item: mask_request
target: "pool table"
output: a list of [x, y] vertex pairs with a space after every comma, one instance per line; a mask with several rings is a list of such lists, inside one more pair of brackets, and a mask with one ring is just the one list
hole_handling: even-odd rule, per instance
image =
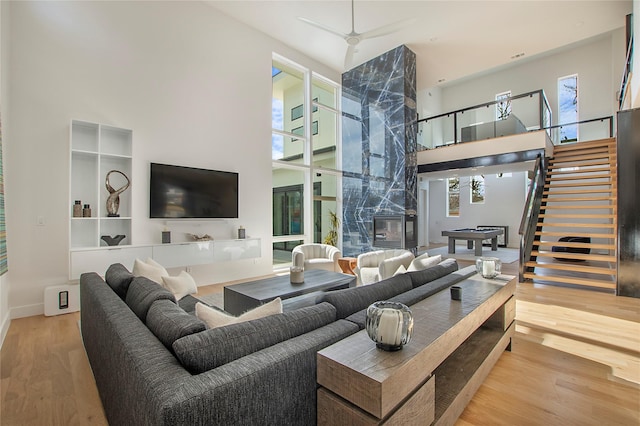
[[455, 253], [455, 240], [467, 240], [467, 247], [470, 249], [474, 247], [474, 241], [475, 243], [474, 256], [482, 256], [482, 241], [486, 239], [491, 239], [491, 250], [497, 251], [497, 237], [505, 232], [503, 229], [482, 229], [466, 228], [464, 229], [448, 230], [442, 231], [442, 236], [448, 236], [448, 253]]

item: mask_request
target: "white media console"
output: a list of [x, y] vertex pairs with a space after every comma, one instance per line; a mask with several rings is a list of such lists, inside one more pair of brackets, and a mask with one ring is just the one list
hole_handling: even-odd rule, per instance
[[69, 280], [78, 280], [83, 272], [93, 271], [103, 274], [112, 263], [121, 263], [130, 270], [132, 270], [135, 259], [145, 260], [150, 257], [166, 268], [182, 267], [245, 259], [261, 258], [261, 238], [248, 238], [247, 239], [219, 240], [162, 244], [115, 246], [75, 249], [70, 249]]

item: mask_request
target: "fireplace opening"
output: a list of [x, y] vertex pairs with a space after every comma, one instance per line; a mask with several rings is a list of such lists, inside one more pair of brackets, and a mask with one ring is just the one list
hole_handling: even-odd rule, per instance
[[415, 249], [417, 246], [417, 215], [375, 215], [373, 219], [374, 228], [373, 243], [373, 247], [380, 248], [405, 249]]

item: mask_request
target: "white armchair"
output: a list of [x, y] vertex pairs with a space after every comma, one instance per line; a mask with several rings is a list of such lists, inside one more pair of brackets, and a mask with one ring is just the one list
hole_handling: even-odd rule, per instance
[[378, 250], [372, 252], [362, 253], [357, 258], [356, 274], [358, 277], [359, 284], [364, 285], [371, 284], [390, 277], [396, 272], [402, 264], [407, 269], [414, 258], [413, 253], [407, 250]]
[[292, 251], [292, 262], [293, 266], [304, 267], [305, 270], [314, 269], [320, 269], [337, 272], [341, 272], [341, 268], [339, 267], [338, 260], [341, 256], [341, 251], [337, 248], [331, 245], [315, 243], [297, 245]]

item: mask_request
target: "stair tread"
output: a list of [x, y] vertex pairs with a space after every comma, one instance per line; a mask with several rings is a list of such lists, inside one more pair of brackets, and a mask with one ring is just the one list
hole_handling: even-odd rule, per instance
[[594, 204], [592, 205], [570, 205], [550, 206], [548, 205], [540, 207], [540, 210], [587, 210], [592, 209], [596, 210], [601, 209], [615, 209], [617, 206], [610, 204], [604, 204], [600, 205]]
[[573, 181], [571, 180], [589, 180], [596, 179], [611, 180], [612, 176], [611, 172], [606, 174], [602, 174], [584, 175], [578, 176], [574, 175], [562, 176], [551, 176], [546, 178], [545, 181], [548, 182]]
[[604, 267], [589, 266], [573, 264], [553, 263], [541, 263], [533, 261], [525, 262], [526, 267], [530, 267], [555, 270], [571, 272], [581, 272], [593, 274], [606, 275], [617, 276], [617, 271], [615, 267], [608, 268]]
[[598, 219], [602, 218], [607, 219], [612, 219], [618, 216], [611, 214], [555, 214], [543, 213], [539, 215], [539, 217], [548, 218], [569, 218], [592, 219]]
[[[595, 233], [591, 232], [587, 233], [575, 232], [572, 231], [570, 236], [581, 237], [586, 237], [606, 239], [617, 239], [617, 236], [615, 234], [599, 233]], [[534, 235], [543, 236], [557, 236], [561, 237], [563, 236], [567, 236], [567, 232], [542, 231], [536, 231]]]
[[549, 163], [556, 165], [560, 163], [580, 161], [591, 160], [606, 160], [610, 161], [613, 156], [607, 152], [608, 153], [583, 154], [577, 154], [564, 156], [554, 157], [549, 160]]
[[569, 277], [560, 276], [544, 275], [538, 275], [534, 273], [525, 273], [523, 277], [539, 281], [545, 281], [565, 283], [572, 284], [584, 285], [603, 288], [613, 289], [617, 288], [615, 282], [609, 281], [605, 281], [585, 278]]
[[555, 183], [557, 182], [549, 183], [545, 183], [544, 187], [545, 189], [556, 188], [573, 188], [599, 186], [608, 186], [615, 183], [610, 179], [606, 181], [590, 182], [584, 182], [576, 183], [578, 182], [568, 183]]
[[562, 252], [562, 253], [547, 251], [532, 250], [531, 256], [540, 257], [560, 257], [570, 259], [591, 260], [595, 261], [616, 262], [616, 256], [610, 255], [590, 254], [572, 253]]
[[616, 139], [612, 137], [590, 141], [571, 143], [567, 144], [555, 145], [554, 147], [554, 151], [566, 151], [573, 150], [592, 147], [597, 146], [604, 146], [608, 147], [616, 144]]
[[551, 191], [546, 188], [543, 192], [544, 196], [549, 194], [551, 195], [558, 194], [556, 195], [581, 194], [590, 194], [605, 193], [609, 193], [613, 192], [613, 188], [606, 188], [598, 189], [592, 188], [594, 189], [582, 190], [559, 190]]
[[598, 249], [615, 250], [616, 246], [612, 244], [592, 243], [571, 242], [559, 241], [538, 241], [533, 243], [533, 245], [538, 247], [545, 246], [563, 247], [580, 248]]
[[592, 223], [574, 223], [544, 222], [538, 222], [536, 226], [543, 227], [560, 227], [573, 228], [571, 227], [580, 228], [606, 228], [615, 229], [617, 224]]
[[595, 167], [591, 168], [581, 168], [577, 170], [562, 170], [554, 171], [552, 170], [547, 172], [547, 174], [555, 176], [560, 175], [569, 175], [586, 173], [590, 173], [609, 172], [611, 169], [608, 167]]
[[564, 202], [587, 201], [610, 201], [616, 199], [611, 196], [598, 196], [596, 197], [578, 197], [556, 198], [543, 198], [543, 201], [550, 202]]

